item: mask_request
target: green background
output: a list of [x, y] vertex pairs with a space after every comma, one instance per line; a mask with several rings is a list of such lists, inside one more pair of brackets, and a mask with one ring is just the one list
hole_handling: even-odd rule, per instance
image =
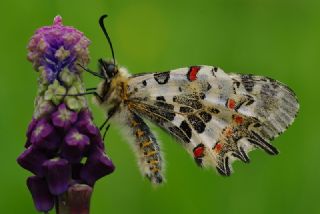
[[[0, 56], [1, 62], [0, 91], [1, 101], [0, 122], [1, 138], [0, 213], [36, 213], [24, 180], [31, 174], [17, 165], [16, 158], [24, 149], [25, 131], [33, 112], [33, 103], [37, 86], [37, 73], [33, 71], [31, 63], [26, 60], [26, 45], [36, 29], [44, 25], [51, 25], [54, 16], [58, 14], [63, 16], [64, 24], [74, 26], [85, 33], [93, 41], [90, 47], [91, 57], [90, 68], [96, 69], [96, 62], [99, 57], [110, 57], [110, 51], [97, 22], [101, 14], [108, 12], [107, 27], [114, 45], [117, 61], [128, 68], [133, 73], [159, 71], [199, 64], [216, 65], [228, 72], [250, 73], [268, 76], [286, 83], [296, 92], [301, 104], [301, 110], [293, 126], [273, 142], [282, 153], [274, 157], [266, 155], [263, 151], [255, 151], [250, 154], [252, 162], [248, 165], [237, 161], [234, 165], [235, 173], [229, 178], [222, 177], [212, 170], [203, 170], [197, 167], [189, 156], [171, 137], [157, 129], [166, 159], [166, 173], [167, 183], [159, 188], [155, 188], [142, 178], [137, 167], [134, 154], [121, 135], [116, 126], [112, 126], [106, 141], [108, 153], [112, 158], [117, 168], [113, 174], [97, 182], [92, 199], [92, 213], [302, 213], [319, 213], [320, 177], [319, 165], [320, 157], [319, 123], [320, 33], [320, 0], [201, 0], [195, 1], [181, 0], [175, 1], [125, 0], [119, 1], [85, 0], [32, 0], [24, 1], [1, 1], [1, 11]], [[97, 124], [103, 123], [104, 117], [102, 112], [90, 102]], [[84, 79], [87, 87], [91, 87], [97, 84], [98, 80], [86, 74]]]

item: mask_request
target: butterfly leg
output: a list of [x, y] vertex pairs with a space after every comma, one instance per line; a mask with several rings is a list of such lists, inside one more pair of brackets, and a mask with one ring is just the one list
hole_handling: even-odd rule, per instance
[[162, 159], [159, 146], [155, 137], [147, 125], [143, 120], [143, 119], [133, 112], [130, 111], [127, 121], [135, 140], [134, 145], [135, 150], [137, 151], [138, 159], [141, 170], [144, 175], [154, 183], [158, 184], [163, 182], [162, 167], [163, 169], [162, 163]]
[[95, 87], [91, 87], [93, 88], [86, 88], [86, 91], [90, 91], [94, 90], [94, 91], [98, 89]]
[[103, 134], [103, 138], [102, 138], [104, 142], [106, 135], [106, 134], [110, 127], [110, 123], [109, 125], [107, 125]]
[[105, 120], [101, 126], [99, 128], [100, 132], [102, 130], [110, 119], [112, 117], [113, 117], [117, 110], [118, 110], [119, 106], [117, 105], [115, 106], [108, 111], [106, 120]]
[[78, 96], [93, 95], [97, 97], [101, 102], [103, 102], [103, 98], [96, 92], [94, 91], [92, 92], [88, 92], [73, 94], [57, 94], [55, 95], [64, 96], [73, 96], [77, 97]]

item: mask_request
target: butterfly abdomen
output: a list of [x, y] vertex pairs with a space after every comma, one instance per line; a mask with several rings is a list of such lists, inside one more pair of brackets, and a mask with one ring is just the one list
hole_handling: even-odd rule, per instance
[[162, 159], [159, 146], [156, 139], [145, 122], [136, 114], [130, 111], [127, 122], [129, 127], [130, 127], [135, 140], [134, 145], [137, 152], [138, 159], [141, 170], [144, 175], [154, 183], [158, 184], [163, 182], [163, 174], [162, 176], [163, 166]]

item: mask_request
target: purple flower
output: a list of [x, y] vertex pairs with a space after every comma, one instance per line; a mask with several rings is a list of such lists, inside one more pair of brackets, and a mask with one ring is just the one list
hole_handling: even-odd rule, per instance
[[98, 132], [98, 133], [90, 138], [90, 140], [91, 144], [95, 147], [91, 147], [93, 148], [98, 147], [103, 150], [104, 150], [104, 143], [100, 134], [100, 132]]
[[97, 148], [93, 148], [93, 149], [89, 155], [87, 160], [80, 173], [80, 177], [88, 184], [93, 186], [96, 181], [97, 180], [104, 176], [109, 174], [113, 172], [115, 168], [112, 162], [100, 148], [96, 147]]
[[37, 148], [33, 146], [30, 146], [18, 157], [17, 162], [24, 168], [28, 170], [37, 175], [41, 176], [43, 175], [43, 171], [42, 164], [48, 159], [47, 155]]
[[27, 185], [32, 195], [32, 196], [36, 209], [41, 212], [47, 212], [53, 208], [54, 204], [54, 198], [52, 194], [50, 193], [46, 182], [45, 179], [37, 176], [32, 176], [27, 179]]
[[64, 157], [72, 163], [76, 163], [80, 162], [83, 156], [83, 154], [90, 144], [90, 140], [87, 136], [82, 134], [75, 129], [71, 129], [67, 134], [64, 141], [65, 141], [64, 145], [61, 152], [61, 156]]
[[56, 127], [65, 128], [65, 129], [70, 127], [77, 119], [77, 113], [69, 110], [67, 109], [65, 104], [61, 104], [58, 108], [58, 110], [52, 114], [52, 121], [53, 123]]
[[57, 132], [53, 126], [48, 122], [47, 118], [44, 118], [39, 120], [32, 131], [30, 138], [26, 141], [34, 145], [47, 151], [54, 151], [58, 149], [60, 145], [61, 141], [61, 137], [57, 134]]
[[28, 46], [29, 51], [28, 55], [28, 59], [32, 62], [35, 69], [38, 70], [45, 69], [45, 77], [50, 84], [58, 77], [60, 71], [66, 68], [73, 72], [78, 72], [76, 64], [78, 61], [82, 64], [87, 64], [89, 60], [88, 51], [88, 46], [90, 42], [81, 32], [72, 27], [64, 26], [62, 24], [62, 19], [60, 16], [56, 16], [54, 20], [53, 26], [49, 26], [38, 29], [32, 38]]
[[37, 124], [37, 120], [33, 118], [32, 118], [31, 122], [29, 124], [26, 134], [27, 137], [30, 138], [32, 133], [34, 129]]
[[52, 133], [54, 129], [53, 129], [52, 125], [49, 124], [46, 119], [40, 119], [37, 124], [34, 128], [31, 135], [30, 142], [33, 144], [39, 144], [43, 142], [44, 142], [45, 139]]
[[79, 162], [78, 163], [72, 164], [72, 177], [76, 183], [82, 183], [77, 181], [81, 181], [80, 174], [81, 170], [84, 165], [83, 163]]
[[26, 134], [27, 138], [27, 140], [25, 144], [25, 148], [28, 148], [31, 144], [30, 140], [29, 140], [31, 137], [31, 135], [37, 123], [37, 120], [33, 118], [32, 119], [32, 120], [29, 124]]
[[50, 193], [54, 195], [59, 195], [65, 192], [68, 188], [69, 183], [71, 179], [71, 167], [68, 161], [64, 159], [60, 159], [55, 159], [48, 160], [42, 164], [43, 167], [45, 176], [48, 186]]
[[78, 130], [85, 134], [91, 135], [92, 136], [96, 136], [98, 134], [99, 130], [94, 124], [92, 120], [92, 116], [89, 110], [83, 110], [85, 111], [80, 112], [79, 117], [79, 121], [77, 122], [77, 126]]
[[[85, 91], [82, 81], [82, 69], [78, 64], [85, 66], [89, 61], [88, 49], [89, 41], [81, 32], [71, 27], [63, 26], [61, 17], [57, 15], [52, 26], [42, 27], [36, 31], [28, 46], [28, 58], [39, 73], [39, 88], [35, 103], [35, 111], [26, 133], [27, 139], [25, 146], [26, 150], [18, 157], [17, 162], [24, 168], [36, 175], [27, 179], [27, 184], [33, 198], [37, 210], [46, 212], [54, 207], [54, 197], [60, 197], [68, 193], [68, 201], [78, 208], [81, 200], [76, 197], [78, 191], [87, 196], [86, 201], [87, 205], [83, 206], [84, 210], [89, 208], [90, 197], [94, 183], [100, 178], [112, 172], [114, 167], [111, 161], [104, 152], [104, 145], [98, 128], [94, 125], [92, 116], [85, 98], [80, 96], [62, 96], [66, 94], [77, 94]], [[69, 206], [70, 211], [75, 209]]]

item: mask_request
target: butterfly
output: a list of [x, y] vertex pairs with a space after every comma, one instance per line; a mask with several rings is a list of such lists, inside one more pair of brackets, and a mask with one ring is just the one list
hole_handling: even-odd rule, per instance
[[99, 60], [100, 72], [94, 72], [85, 67], [85, 70], [102, 79], [97, 88], [94, 88], [85, 94], [94, 94], [96, 103], [106, 113], [107, 118], [101, 129], [111, 119], [115, 120], [128, 130], [127, 134], [133, 139], [132, 145], [137, 154], [141, 172], [154, 183], [158, 184], [164, 182], [163, 171], [163, 159], [160, 146], [156, 137], [145, 121], [145, 118], [160, 127], [177, 140], [193, 158], [198, 166], [205, 167], [214, 167], [221, 175], [228, 176], [232, 173], [232, 162], [237, 159], [246, 163], [250, 161], [248, 152], [256, 148], [260, 148], [271, 155], [275, 155], [279, 152], [270, 142], [276, 137], [285, 131], [294, 120], [299, 109], [299, 105], [295, 93], [283, 83], [267, 77], [246, 74], [226, 73], [218, 67], [202, 65], [192, 66], [163, 72], [138, 74], [130, 75], [126, 69], [117, 65], [114, 59], [114, 54], [111, 42], [103, 23], [106, 14], [100, 18], [99, 22], [111, 48], [113, 59], [109, 61]]

